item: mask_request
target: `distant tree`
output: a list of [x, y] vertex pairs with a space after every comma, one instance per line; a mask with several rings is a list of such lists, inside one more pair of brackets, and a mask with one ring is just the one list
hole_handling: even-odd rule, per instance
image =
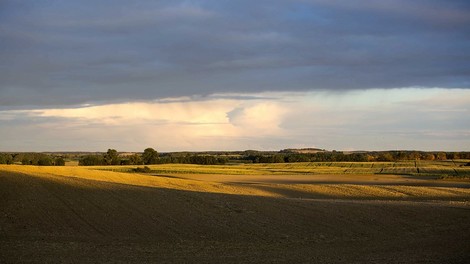
[[19, 157], [21, 158], [21, 163], [24, 165], [38, 165], [40, 159], [43, 159], [45, 155], [40, 153], [21, 153], [23, 154]]
[[65, 166], [65, 160], [61, 157], [59, 157], [55, 159], [54, 164], [56, 166]]
[[120, 165], [121, 162], [119, 156], [118, 157], [118, 152], [114, 149], [108, 149], [107, 153], [104, 156], [104, 158], [106, 165]]
[[158, 152], [152, 148], [146, 148], [143, 153], [142, 157], [142, 161], [145, 165], [152, 164], [157, 164], [158, 162]]
[[470, 159], [470, 152], [461, 152], [459, 153], [460, 159]]
[[408, 157], [410, 157], [407, 159], [412, 160], [420, 160], [421, 156], [419, 152], [415, 151], [413, 151], [409, 153]]
[[139, 167], [132, 169], [132, 171], [140, 173], [150, 173], [151, 171], [151, 169], [149, 167], [145, 166], [143, 168]]
[[306, 162], [310, 161], [310, 159], [308, 155], [304, 154], [288, 154], [286, 157], [286, 161], [289, 162]]
[[0, 164], [12, 164], [13, 162], [13, 158], [11, 154], [4, 153], [0, 153]]
[[138, 154], [134, 154], [130, 156], [129, 155], [129, 160], [130, 164], [135, 165], [139, 165], [143, 164], [141, 156]]
[[222, 157], [218, 157], [217, 160], [217, 164], [221, 164], [221, 165], [225, 164], [229, 161], [228, 157], [224, 156]]
[[273, 155], [272, 158], [272, 162], [275, 163], [284, 163], [285, 161], [284, 156], [282, 155]]
[[393, 157], [391, 153], [385, 152], [386, 153], [382, 153], [378, 156], [377, 160], [380, 161], [393, 161]]
[[21, 161], [21, 164], [24, 165], [31, 165], [31, 160], [27, 157], [23, 157]]
[[423, 160], [431, 160], [429, 161], [435, 160], [435, 155], [431, 153], [426, 153], [423, 158], [425, 159]]
[[371, 162], [376, 161], [376, 157], [374, 155], [366, 154], [366, 160], [367, 162]]
[[53, 161], [51, 157], [47, 156], [42, 156], [44, 157], [40, 157], [37, 162], [37, 165], [42, 166], [51, 166], [53, 165]]
[[368, 156], [362, 153], [354, 153], [348, 156], [352, 159], [350, 161], [360, 162], [364, 162], [368, 161], [367, 157]]
[[120, 159], [120, 165], [132, 165], [129, 159], [127, 159], [123, 158], [125, 159]]
[[405, 151], [401, 151], [399, 152], [398, 152], [397, 156], [397, 160], [404, 160], [413, 159], [409, 157], [408, 153], [404, 152]]
[[460, 158], [460, 153], [458, 152], [452, 152], [454, 153], [450, 153], [446, 156], [448, 156], [448, 158], [453, 159], [460, 159], [461, 157]]
[[447, 158], [447, 156], [445, 152], [439, 152], [438, 154], [437, 152], [436, 159], [439, 160], [446, 160]]
[[102, 155], [86, 155], [82, 157], [81, 157], [79, 161], [79, 166], [93, 166], [102, 165], [106, 165], [106, 163]]

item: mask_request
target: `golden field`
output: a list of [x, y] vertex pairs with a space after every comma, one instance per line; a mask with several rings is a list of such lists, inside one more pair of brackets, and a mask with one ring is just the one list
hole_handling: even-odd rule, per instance
[[469, 170], [460, 163], [434, 162], [404, 162], [400, 163], [331, 163], [247, 164], [212, 166], [169, 164], [149, 166], [151, 170], [149, 174], [132, 173], [133, 166], [83, 167], [47, 167], [8, 165], [0, 165], [0, 263], [37, 262], [110, 263], [123, 262], [262, 263], [322, 262], [335, 263], [464, 263], [470, 256], [470, 182], [467, 177]]

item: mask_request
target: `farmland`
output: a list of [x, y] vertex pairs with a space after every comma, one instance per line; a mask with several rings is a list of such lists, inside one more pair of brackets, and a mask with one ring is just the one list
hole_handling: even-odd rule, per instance
[[[463, 160], [457, 161], [448, 160], [444, 161], [411, 161], [389, 162], [315, 162], [293, 163], [246, 164], [220, 165], [205, 166], [190, 164], [171, 164], [153, 165], [149, 166], [152, 173], [169, 174], [212, 174], [235, 175], [290, 175], [334, 174], [338, 175], [347, 174], [391, 174], [404, 175], [427, 176], [434, 176], [437, 178], [468, 178], [470, 175], [470, 167], [464, 165], [469, 161]], [[97, 166], [93, 169], [104, 170], [108, 170], [120, 172], [131, 172], [135, 166]]]
[[0, 263], [32, 262], [163, 262], [263, 263], [283, 262], [378, 263], [463, 263], [469, 258], [470, 246], [470, 170], [466, 160], [450, 161], [359, 162], [327, 162], [217, 165], [209, 166], [182, 164], [149, 165], [149, 173], [137, 173], [134, 166], [61, 167], [8, 165], [0, 165]]

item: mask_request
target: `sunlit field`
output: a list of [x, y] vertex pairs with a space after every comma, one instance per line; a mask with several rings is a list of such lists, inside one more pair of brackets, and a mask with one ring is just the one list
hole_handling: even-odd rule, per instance
[[0, 251], [1, 262], [199, 262], [229, 263], [318, 262], [348, 263], [361, 262], [380, 263], [394, 261], [398, 263], [420, 262], [425, 263], [464, 263], [470, 256], [470, 234], [463, 230], [470, 230], [470, 170], [465, 160], [457, 161], [424, 161], [356, 163], [348, 162], [206, 165], [166, 164], [149, 166], [148, 174], [135, 172], [138, 166], [106, 166], [92, 167], [70, 166], [57, 167], [10, 165], [0, 165]]
[[[152, 165], [148, 166], [153, 174], [212, 174], [235, 175], [301, 175], [324, 174], [387, 174], [425, 176], [433, 176], [436, 178], [468, 178], [470, 175], [470, 166], [463, 166], [470, 161], [464, 160], [455, 161], [449, 160], [447, 161], [412, 161], [390, 162], [323, 162], [291, 163], [244, 164], [224, 165], [214, 165], [208, 166], [204, 165], [182, 164], [172, 164]], [[132, 172], [132, 169], [140, 166], [100, 166], [91, 168], [96, 169], [123, 172]]]

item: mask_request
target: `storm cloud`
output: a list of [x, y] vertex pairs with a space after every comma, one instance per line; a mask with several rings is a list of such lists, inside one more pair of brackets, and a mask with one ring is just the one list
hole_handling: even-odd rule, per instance
[[470, 88], [470, 1], [414, 1], [396, 0], [328, 1], [324, 0], [286, 1], [97, 1], [13, 1], [3, 0], [0, 5], [0, 110], [51, 107], [66, 107], [88, 103], [98, 104], [178, 97], [206, 96], [214, 94], [236, 93], [253, 94], [267, 91], [286, 92], [319, 90], [324, 91], [343, 91], [356, 89], [416, 87]]

